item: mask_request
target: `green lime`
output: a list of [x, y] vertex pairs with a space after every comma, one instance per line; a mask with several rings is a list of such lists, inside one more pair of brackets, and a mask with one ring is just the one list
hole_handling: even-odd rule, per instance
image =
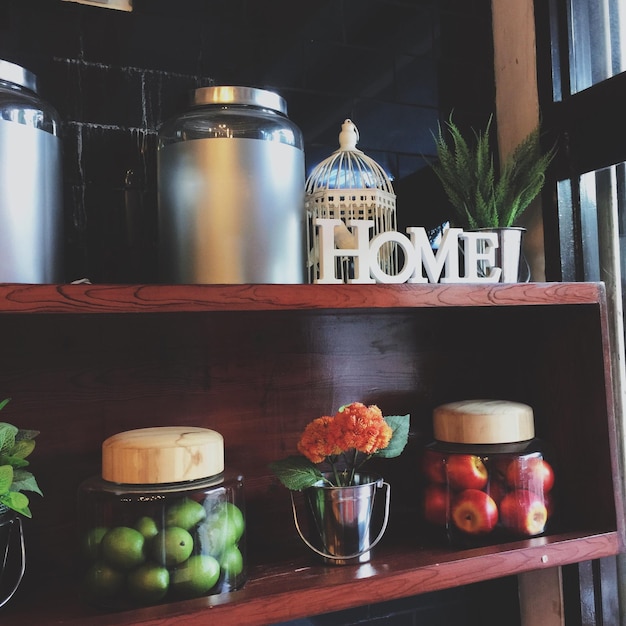
[[218, 505], [207, 520], [201, 524], [198, 530], [198, 535], [201, 545], [201, 551], [212, 555], [218, 558], [228, 547], [237, 545], [243, 533], [245, 524], [241, 510], [233, 504], [224, 502]]
[[227, 578], [235, 578], [241, 574], [243, 570], [243, 557], [241, 552], [237, 546], [231, 545], [226, 548], [220, 558], [219, 563]]
[[165, 514], [165, 526], [176, 526], [189, 531], [206, 518], [206, 512], [202, 504], [190, 498], [183, 498], [167, 507]]
[[229, 534], [231, 534], [233, 538], [229, 543], [237, 543], [243, 534], [245, 527], [245, 522], [243, 512], [235, 504], [228, 502], [222, 502], [214, 509], [214, 514], [218, 519], [223, 520], [223, 524], [229, 527]]
[[205, 595], [217, 584], [220, 574], [220, 565], [216, 559], [208, 555], [196, 555], [189, 558], [182, 566], [175, 569], [171, 575], [171, 587], [174, 593], [180, 597], [191, 598]]
[[128, 574], [127, 584], [130, 596], [137, 601], [144, 604], [150, 604], [158, 602], [163, 599], [168, 590], [170, 581], [170, 575], [168, 570], [164, 567], [150, 563], [145, 563]]
[[115, 596], [120, 590], [124, 581], [124, 574], [101, 561], [97, 561], [90, 566], [85, 575], [85, 586], [88, 594], [91, 599], [97, 601], [101, 601], [109, 599]]
[[212, 521], [211, 523], [207, 522], [200, 525], [197, 532], [197, 540], [199, 544], [199, 552], [219, 558], [228, 545], [234, 545], [232, 542], [234, 536], [228, 533], [228, 529], [217, 522]]
[[151, 553], [155, 561], [162, 565], [169, 567], [181, 564], [189, 558], [193, 550], [194, 542], [192, 537], [188, 531], [183, 528], [172, 526], [166, 528], [158, 533], [151, 542]]
[[155, 520], [148, 516], [143, 516], [136, 521], [134, 528], [140, 532], [144, 537], [147, 540], [151, 539], [158, 534], [158, 527]]
[[137, 530], [133, 528], [122, 526], [111, 528], [103, 537], [100, 544], [102, 557], [111, 566], [124, 570], [129, 570], [143, 563], [145, 560], [144, 548], [145, 540], [142, 534]]
[[93, 527], [84, 535], [82, 545], [82, 553], [85, 558], [89, 560], [94, 560], [98, 558], [100, 553], [100, 545], [103, 537], [109, 529], [106, 527]]

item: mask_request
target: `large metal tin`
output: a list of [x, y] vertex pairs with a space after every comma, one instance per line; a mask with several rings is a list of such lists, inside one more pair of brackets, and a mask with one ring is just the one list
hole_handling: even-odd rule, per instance
[[19, 66], [5, 61], [0, 62], [0, 282], [33, 283], [51, 283], [62, 282], [62, 239], [61, 142], [57, 135], [58, 123], [54, 109], [39, 99], [36, 93], [36, 76]]
[[197, 107], [165, 127], [161, 134], [158, 156], [159, 205], [159, 250], [160, 278], [163, 282], [229, 284], [258, 283], [304, 283], [305, 254], [304, 203], [304, 155], [300, 132], [284, 114], [284, 101], [275, 94], [261, 90], [222, 87], [197, 89], [193, 100]]

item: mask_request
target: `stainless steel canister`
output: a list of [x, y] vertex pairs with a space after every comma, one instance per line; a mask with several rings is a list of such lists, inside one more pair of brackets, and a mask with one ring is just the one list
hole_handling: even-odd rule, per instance
[[25, 68], [0, 59], [0, 282], [35, 283], [62, 282], [62, 214], [61, 141], [59, 135], [59, 122], [56, 111], [38, 96], [37, 77]]
[[296, 125], [288, 119], [286, 101], [275, 92], [245, 87], [220, 86], [196, 89], [193, 93], [191, 109], [179, 116], [163, 124], [159, 133], [158, 166], [159, 216], [159, 275], [162, 282], [230, 284], [255, 283], [304, 283], [305, 252], [304, 205], [304, 155], [302, 134]]

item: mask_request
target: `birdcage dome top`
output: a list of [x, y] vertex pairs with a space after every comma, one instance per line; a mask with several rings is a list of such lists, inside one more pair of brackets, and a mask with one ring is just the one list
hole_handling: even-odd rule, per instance
[[380, 165], [361, 151], [356, 148], [359, 138], [358, 128], [350, 119], [346, 119], [339, 134], [339, 149], [317, 165], [308, 178], [305, 186], [307, 195], [317, 194], [326, 190], [343, 189], [376, 189], [391, 195], [395, 194], [390, 180]]

